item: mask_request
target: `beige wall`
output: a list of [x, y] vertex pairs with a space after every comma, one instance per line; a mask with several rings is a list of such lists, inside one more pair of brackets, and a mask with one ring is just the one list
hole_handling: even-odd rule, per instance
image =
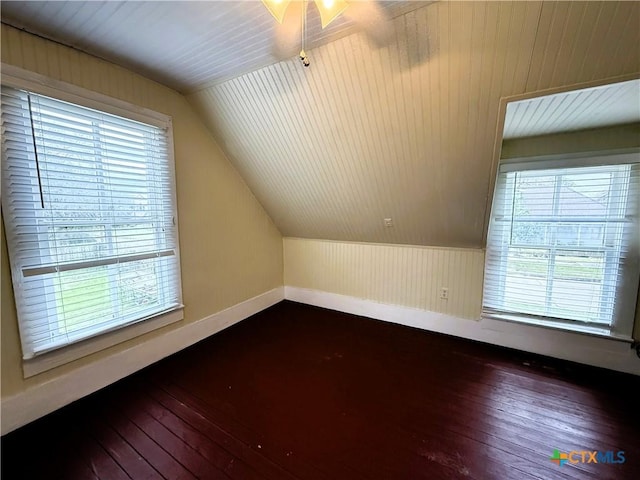
[[501, 158], [505, 159], [534, 156], [540, 156], [567, 153], [601, 151], [615, 149], [640, 148], [640, 122], [603, 128], [592, 129], [554, 134], [504, 140], [502, 145]]
[[[334, 293], [391, 304], [444, 313], [467, 319], [479, 319], [481, 307], [484, 254], [482, 250], [475, 249], [434, 248], [418, 246], [392, 245], [284, 238], [285, 285]], [[444, 300], [439, 297], [441, 287], [448, 288], [449, 299]]]
[[[282, 285], [283, 281], [282, 240], [279, 232], [183, 96], [176, 92], [115, 65], [3, 25], [2, 30], [2, 62], [19, 67], [173, 116], [183, 295], [186, 308], [184, 322], [192, 322]], [[22, 375], [20, 348], [8, 261], [3, 230], [1, 242], [2, 317], [1, 322], [1, 376], [2, 398], [7, 397], [136, 344], [141, 343], [169, 329], [182, 327], [182, 322], [25, 380]]]

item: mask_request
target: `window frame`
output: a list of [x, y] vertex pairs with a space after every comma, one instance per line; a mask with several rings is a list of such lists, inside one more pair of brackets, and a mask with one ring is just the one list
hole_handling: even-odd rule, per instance
[[[485, 258], [485, 271], [483, 281], [483, 293], [481, 319], [499, 320], [605, 337], [618, 340], [631, 341], [633, 330], [640, 272], [640, 245], [631, 245], [628, 260], [623, 273], [625, 281], [613, 295], [615, 300], [618, 295], [622, 299], [614, 302], [615, 310], [611, 325], [606, 325], [598, 322], [584, 323], [567, 319], [557, 319], [540, 315], [505, 311], [485, 306], [485, 292], [488, 270], [491, 230], [495, 214], [494, 209], [498, 201], [500, 176], [505, 173], [574, 168], [583, 168], [612, 165], [639, 164], [640, 148], [593, 152], [585, 152], [505, 159], [501, 159], [498, 165], [490, 212], [487, 239], [487, 252]], [[505, 247], [500, 249], [500, 254], [495, 253], [495, 258], [500, 257], [500, 268], [505, 269], [508, 263], [502, 259], [510, 250]], [[640, 231], [640, 212], [636, 210], [634, 227], [636, 236]], [[506, 276], [504, 272], [497, 277], [491, 277], [494, 282], [503, 281]], [[640, 192], [635, 193], [640, 199]], [[579, 246], [574, 250], [580, 250]]]
[[[170, 116], [65, 82], [60, 81], [10, 65], [1, 63], [1, 85], [28, 91], [133, 120], [166, 129], [167, 133], [167, 159], [171, 182], [171, 190], [174, 222], [176, 227], [175, 245], [178, 296], [182, 298], [182, 282], [180, 268], [179, 226], [177, 205], [173, 129], [172, 120]], [[22, 361], [24, 378], [29, 377], [76, 360], [182, 320], [184, 306], [181, 302], [175, 309], [143, 317], [130, 324], [106, 329], [81, 340]], [[17, 275], [16, 269], [11, 264], [11, 276]]]

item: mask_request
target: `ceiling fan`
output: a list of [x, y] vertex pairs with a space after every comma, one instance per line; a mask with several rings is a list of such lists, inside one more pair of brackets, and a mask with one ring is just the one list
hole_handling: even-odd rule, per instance
[[388, 44], [394, 32], [393, 25], [388, 10], [384, 8], [376, 1], [314, 0], [310, 1], [272, 0], [261, 0], [279, 24], [275, 31], [274, 53], [277, 58], [284, 59], [292, 57], [299, 47], [299, 57], [302, 63], [306, 67], [310, 66], [310, 61], [305, 51], [305, 47], [309, 46], [313, 47], [357, 30], [363, 30], [375, 46], [380, 47]]

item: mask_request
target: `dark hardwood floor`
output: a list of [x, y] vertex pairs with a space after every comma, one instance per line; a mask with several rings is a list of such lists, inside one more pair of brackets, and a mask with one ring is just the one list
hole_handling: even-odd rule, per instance
[[[640, 479], [640, 378], [577, 365], [285, 301], [190, 348], [2, 438], [2, 479], [292, 479]], [[624, 464], [584, 463], [557, 465], [550, 460], [555, 449], [567, 453], [571, 451], [624, 451]]]

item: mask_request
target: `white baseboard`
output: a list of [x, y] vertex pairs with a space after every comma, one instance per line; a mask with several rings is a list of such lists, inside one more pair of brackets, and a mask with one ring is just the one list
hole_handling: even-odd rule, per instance
[[337, 294], [314, 290], [285, 286], [285, 299], [293, 301], [394, 323], [520, 350], [632, 374], [640, 375], [640, 360], [628, 343], [615, 340], [571, 332], [554, 330], [532, 325], [517, 324], [495, 320], [469, 320], [445, 314], [396, 305], [383, 304], [368, 300]]
[[83, 366], [6, 398], [2, 398], [1, 405], [2, 417], [1, 430], [2, 436], [30, 422], [121, 379], [147, 366], [183, 349], [255, 314], [283, 300], [284, 296], [284, 287], [278, 287], [219, 312], [171, 331], [145, 342]]

